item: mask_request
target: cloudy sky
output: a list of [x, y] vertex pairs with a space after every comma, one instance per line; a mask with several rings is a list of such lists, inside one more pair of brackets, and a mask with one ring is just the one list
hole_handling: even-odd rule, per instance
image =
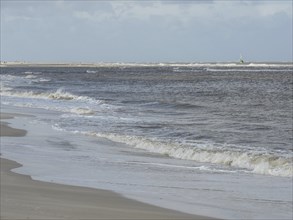
[[240, 0], [221, 1], [217, 0], [193, 1], [169, 1], [163, 0], [159, 1], [141, 0], [134, 1], [68, 0], [37, 0], [33, 1], [21, 0], [1, 0], [1, 60], [12, 61], [16, 60], [46, 62], [177, 62], [237, 61], [241, 53], [246, 61], [292, 61], [292, 0], [256, 0], [252, 1]]

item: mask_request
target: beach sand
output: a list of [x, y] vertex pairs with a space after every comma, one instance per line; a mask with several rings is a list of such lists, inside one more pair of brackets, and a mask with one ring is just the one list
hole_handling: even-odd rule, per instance
[[[38, 181], [32, 180], [30, 176], [18, 174], [10, 171], [22, 165], [16, 162], [2, 158], [0, 159], [1, 170], [1, 189], [0, 193], [1, 199], [1, 205], [0, 209], [1, 215], [1, 219], [210, 219], [205, 217], [191, 215], [146, 204], [126, 198], [114, 192], [83, 187], [79, 187]], [[5, 136], [13, 138], [24, 136], [27, 131], [10, 127], [7, 122], [1, 122], [1, 136]], [[14, 114], [5, 114], [1, 113], [1, 119], [6, 119], [13, 118]]]
[[[9, 127], [7, 122], [0, 121], [0, 136], [18, 137], [21, 137], [26, 135], [27, 131], [22, 129], [11, 128], [10, 125]], [[1, 113], [0, 115], [0, 119], [10, 119], [14, 117], [14, 115], [12, 114], [5, 113]]]

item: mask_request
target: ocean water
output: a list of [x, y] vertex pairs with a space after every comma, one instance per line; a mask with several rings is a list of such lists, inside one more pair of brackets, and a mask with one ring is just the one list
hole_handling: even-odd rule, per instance
[[[238, 218], [277, 218], [290, 219], [292, 215], [292, 178], [293, 174], [292, 121], [292, 92], [293, 82], [292, 75], [293, 67], [292, 63], [262, 63], [241, 65], [224, 63], [195, 63], [191, 64], [102, 64], [95, 67], [1, 67], [1, 108], [13, 109], [20, 112], [33, 113], [35, 117], [21, 123], [29, 124], [35, 132], [20, 140], [12, 142], [7, 138], [2, 138], [6, 147], [1, 149], [4, 156], [23, 162], [24, 166], [21, 172], [29, 174], [38, 179], [114, 190], [132, 198], [162, 206], [187, 212], [233, 219]], [[34, 166], [38, 161], [43, 164], [39, 169]], [[43, 133], [38, 127], [46, 128]], [[40, 137], [47, 136], [46, 142]], [[22, 143], [23, 148], [16, 147]]]

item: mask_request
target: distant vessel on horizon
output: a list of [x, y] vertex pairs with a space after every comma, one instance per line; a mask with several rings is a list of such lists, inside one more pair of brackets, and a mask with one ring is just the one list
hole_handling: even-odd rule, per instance
[[244, 61], [242, 55], [240, 53], [240, 57], [239, 62], [240, 64], [244, 64]]

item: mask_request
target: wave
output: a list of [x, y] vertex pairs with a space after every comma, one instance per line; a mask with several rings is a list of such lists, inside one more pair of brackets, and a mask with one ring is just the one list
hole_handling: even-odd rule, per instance
[[43, 72], [36, 72], [30, 71], [26, 71], [22, 73], [30, 75], [33, 75], [31, 74], [38, 75], [42, 73]]
[[49, 82], [52, 80], [48, 78], [38, 78], [38, 76], [34, 75], [28, 75], [24, 78], [27, 79], [31, 79], [31, 81], [27, 82], [30, 84], [31, 82], [36, 83]]
[[1, 81], [2, 83], [3, 81], [8, 82], [13, 81], [19, 78], [23, 78], [21, 77], [12, 75], [6, 74], [8, 75], [0, 75]]
[[26, 72], [23, 73], [25, 74], [32, 74], [34, 72], [30, 71], [26, 71]]
[[98, 73], [98, 71], [94, 70], [86, 70], [86, 73], [91, 73], [89, 74], [93, 73], [91, 74]]
[[63, 100], [67, 100], [84, 101], [99, 104], [103, 103], [102, 102], [101, 100], [97, 100], [86, 96], [81, 96], [75, 95], [71, 93], [65, 91], [61, 88], [54, 92], [49, 92], [39, 93], [31, 91], [17, 92], [18, 91], [6, 90], [2, 90], [1, 88], [1, 93], [0, 91], [1, 96], [11, 96], [15, 97], [34, 98], [44, 99]]
[[[27, 73], [25, 76], [20, 76], [12, 75], [6, 74], [8, 75], [1, 75], [1, 83], [6, 86], [12, 86], [19, 85], [23, 86], [25, 84], [31, 84], [33, 82], [39, 82], [38, 75], [34, 75], [36, 74], [31, 72], [25, 72]], [[28, 74], [29, 73], [31, 73], [33, 74]]]
[[237, 62], [202, 62], [186, 63], [182, 63], [178, 62], [178, 63], [173, 62], [169, 63], [126, 63], [120, 62], [118, 63], [98, 63], [93, 65], [96, 67], [210, 67], [248, 67], [291, 67], [292, 69], [293, 65], [292, 62], [288, 62], [270, 63], [257, 63], [249, 62], [242, 64], [241, 64]]
[[34, 79], [38, 77], [35, 75], [29, 74], [31, 75], [28, 75], [24, 78], [29, 79]]
[[51, 80], [52, 79], [44, 78], [40, 78], [32, 81], [36, 83], [43, 82], [50, 82]]
[[2, 83], [4, 82], [0, 82], [0, 94], [3, 92], [5, 92], [13, 90], [13, 88], [9, 87], [7, 87], [7, 86]]
[[241, 149], [230, 146], [226, 146], [216, 147], [211, 144], [204, 144], [196, 146], [189, 146], [171, 143], [166, 143], [154, 140], [150, 140], [142, 137], [126, 136], [111, 134], [95, 133], [89, 132], [84, 134], [109, 139], [116, 142], [121, 142], [136, 148], [143, 149], [153, 153], [157, 153], [175, 158], [189, 160], [193, 160], [197, 162], [206, 163], [218, 164], [230, 166], [235, 168], [246, 169], [252, 173], [277, 176], [289, 177], [293, 177], [293, 165], [292, 156], [277, 155], [276, 153], [262, 152], [251, 149]]
[[288, 72], [288, 70], [286, 69], [267, 69], [269, 68], [263, 69], [264, 68], [260, 69], [245, 69], [241, 68], [225, 69], [208, 68], [204, 69], [209, 72]]
[[193, 73], [197, 72], [201, 72], [203, 70], [197, 69], [180, 69], [180, 67], [176, 66], [178, 67], [173, 67], [173, 72], [185, 73], [188, 72]]
[[293, 63], [289, 63], [290, 62], [286, 63], [251, 63], [247, 64], [247, 66], [254, 67], [291, 67], [291, 68], [293, 67]]
[[69, 111], [72, 113], [73, 113], [81, 115], [91, 115], [95, 114], [95, 111], [91, 110], [93, 109], [85, 108], [74, 108]]
[[[67, 113], [72, 113], [69, 115], [64, 114], [63, 117], [68, 117], [72, 118], [73, 117], [77, 117], [77, 115], [82, 116], [91, 116], [95, 114], [96, 112], [95, 110], [88, 108], [82, 108], [74, 107], [72, 108], [68, 107], [52, 106], [44, 104], [36, 104], [28, 102], [26, 103], [21, 103], [6, 101], [2, 101], [1, 99], [1, 105], [5, 105], [18, 107], [23, 108], [23, 107], [28, 108], [36, 108], [50, 110]], [[74, 115], [74, 116], [72, 115], [73, 113]]]

